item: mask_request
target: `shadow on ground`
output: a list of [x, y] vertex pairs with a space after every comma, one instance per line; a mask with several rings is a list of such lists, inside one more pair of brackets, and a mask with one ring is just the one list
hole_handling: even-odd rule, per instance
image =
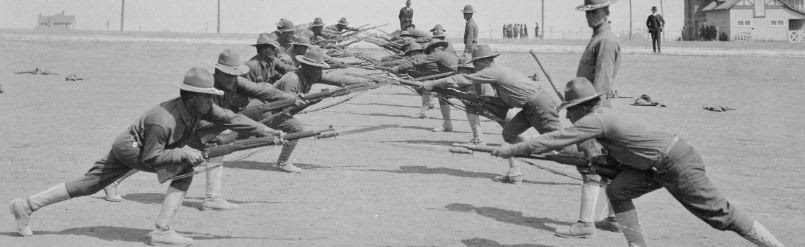
[[570, 225], [571, 222], [558, 221], [553, 219], [532, 217], [524, 217], [522, 212], [515, 211], [491, 207], [477, 207], [470, 204], [458, 203], [452, 203], [445, 206], [448, 211], [458, 212], [473, 213], [496, 220], [497, 221], [530, 227], [552, 233], [557, 229], [546, 224], [566, 225]]
[[[443, 167], [432, 168], [424, 166], [401, 166], [399, 170], [380, 170], [376, 169], [362, 170], [363, 171], [367, 171], [384, 172], [400, 174], [416, 174], [439, 175], [446, 175], [469, 178], [476, 178], [487, 179], [494, 182], [493, 178], [499, 174], [480, 172], [467, 171], [463, 170]], [[566, 183], [548, 182], [524, 180], [523, 183], [545, 185], [565, 185], [576, 186], [576, 183]]]
[[[136, 202], [144, 204], [156, 204], [161, 205], [163, 201], [164, 197], [164, 193], [132, 193], [121, 196], [126, 200]], [[204, 199], [203, 197], [186, 197], [182, 204], [182, 206], [196, 209], [201, 211], [201, 204]], [[286, 202], [272, 201], [244, 201], [240, 200], [226, 199], [230, 202], [236, 204], [265, 204], [284, 203]]]
[[507, 245], [501, 244], [493, 240], [481, 238], [475, 238], [471, 239], [467, 239], [460, 241], [468, 247], [551, 247], [553, 246], [534, 244], [521, 244]]
[[[34, 236], [40, 235], [71, 235], [86, 236], [108, 241], [139, 242], [147, 242], [148, 238], [148, 234], [153, 230], [147, 229], [142, 229], [125, 227], [111, 226], [89, 226], [87, 227], [82, 227], [72, 228], [60, 231], [34, 231]], [[208, 240], [231, 239], [267, 239], [269, 238], [247, 237], [241, 237], [218, 235], [203, 233], [176, 231], [187, 237], [193, 238], [195, 240]], [[2, 232], [0, 235], [19, 236], [16, 232]]]

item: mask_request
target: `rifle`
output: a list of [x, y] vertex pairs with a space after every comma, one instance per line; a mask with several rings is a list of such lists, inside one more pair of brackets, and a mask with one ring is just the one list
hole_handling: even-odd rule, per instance
[[[480, 96], [461, 91], [453, 88], [434, 88], [429, 91], [448, 97], [456, 98], [468, 105], [477, 106], [476, 113], [478, 114], [499, 122], [504, 122], [506, 118], [506, 113], [508, 112], [509, 106], [497, 97], [484, 96]], [[382, 79], [390, 79], [398, 82], [403, 85], [412, 87], [416, 89], [423, 87], [423, 83], [418, 81], [408, 80], [386, 76]], [[441, 74], [432, 75], [433, 77], [440, 76], [445, 76], [446, 72]], [[423, 79], [427, 77], [419, 77]], [[457, 108], [461, 109], [460, 107], [456, 106]]]
[[[582, 153], [576, 152], [556, 152], [558, 153], [544, 154], [534, 154], [516, 155], [515, 157], [519, 158], [543, 160], [553, 161], [561, 164], [585, 168], [589, 169], [603, 177], [610, 179], [614, 179], [623, 169], [623, 165], [618, 162], [611, 157], [606, 155], [594, 156], [589, 162]], [[476, 152], [492, 153], [497, 148], [488, 146], [478, 146], [466, 144], [458, 144], [456, 143], [454, 148], [449, 149], [451, 153], [455, 153], [472, 154]]]
[[306, 94], [301, 97], [309, 103], [299, 106], [293, 105], [285, 107], [283, 110], [259, 121], [261, 123], [266, 124], [278, 116], [285, 115], [289, 116], [297, 113], [301, 111], [305, 108], [326, 98], [342, 96], [350, 94], [350, 93], [364, 91], [379, 88], [380, 84], [373, 82], [366, 83], [362, 83], [349, 85], [338, 88], [334, 90], [327, 89], [323, 89], [319, 92]]
[[[217, 139], [217, 141], [210, 144], [201, 152], [205, 159], [226, 155], [238, 151], [266, 146], [279, 145], [283, 143], [274, 137], [266, 137], [237, 140], [237, 133], [232, 133], [229, 135], [225, 135]], [[180, 174], [188, 167], [182, 163], [175, 165], [169, 165], [156, 168], [156, 172], [159, 182], [163, 183], [169, 180], [176, 180], [193, 176], [199, 173], [216, 167], [221, 165], [209, 166], [203, 169], [184, 174]], [[339, 133], [331, 126], [325, 129], [305, 131], [286, 134], [282, 139], [286, 141], [291, 141], [311, 137], [318, 139], [337, 137]]]

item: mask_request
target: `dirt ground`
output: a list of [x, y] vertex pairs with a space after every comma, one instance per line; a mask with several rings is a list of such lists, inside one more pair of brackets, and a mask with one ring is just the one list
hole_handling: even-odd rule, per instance
[[[266, 148], [227, 156], [224, 184], [225, 196], [242, 207], [238, 211], [214, 212], [198, 210], [204, 195], [204, 175], [196, 176], [174, 228], [196, 240], [196, 246], [624, 246], [623, 235], [600, 231], [595, 239], [577, 240], [554, 237], [553, 231], [577, 221], [580, 181], [524, 164], [525, 183], [516, 186], [492, 182], [492, 177], [506, 171], [506, 162], [484, 154], [466, 155], [446, 152], [451, 143], [468, 141], [471, 137], [463, 112], [453, 110], [455, 133], [436, 133], [429, 131], [442, 123], [437, 109], [429, 112], [431, 119], [413, 119], [420, 98], [403, 87], [389, 86], [364, 93], [347, 103], [322, 111], [297, 116], [313, 129], [332, 125], [344, 135], [334, 139], [302, 141], [295, 154], [296, 163], [306, 171], [301, 174], [287, 174], [272, 168], [280, 149]], [[669, 107], [630, 107], [631, 99], [617, 99], [616, 109], [641, 116], [646, 125], [677, 134], [698, 149], [705, 158], [709, 176], [733, 204], [757, 218], [788, 246], [805, 246], [805, 189], [802, 145], [805, 135], [805, 116], [801, 108], [805, 91], [805, 61], [800, 58], [766, 57], [710, 57], [631, 55], [624, 57], [616, 85], [622, 96], [647, 94]], [[245, 60], [255, 53], [250, 46], [141, 42], [23, 41], [0, 40], [0, 82], [5, 92], [0, 97], [0, 202], [26, 196], [83, 174], [98, 159], [107, 152], [113, 139], [148, 108], [179, 95], [176, 85], [186, 70], [194, 65], [210, 68], [223, 48], [236, 49]], [[117, 204], [102, 200], [103, 192], [53, 205], [36, 212], [31, 223], [36, 236], [28, 238], [17, 237], [12, 215], [0, 212], [0, 246], [142, 246], [152, 227], [167, 184], [157, 184], [155, 174], [138, 173], [119, 187], [126, 200]], [[662, 189], [635, 200], [651, 246], [751, 246], [735, 233], [716, 231], [689, 213]], [[556, 82], [563, 84], [574, 76], [580, 53], [545, 53], [541, 57]], [[498, 62], [532, 75], [537, 65], [527, 53], [504, 53]], [[488, 143], [502, 143], [499, 126], [487, 120], [483, 125]], [[57, 76], [13, 75], [14, 71], [31, 70], [36, 66], [62, 73]], [[556, 169], [576, 176], [575, 169], [544, 161], [531, 161], [535, 165]], [[718, 113], [702, 110], [704, 104], [728, 105], [738, 110]], [[67, 83], [63, 77], [72, 72], [89, 79]]]

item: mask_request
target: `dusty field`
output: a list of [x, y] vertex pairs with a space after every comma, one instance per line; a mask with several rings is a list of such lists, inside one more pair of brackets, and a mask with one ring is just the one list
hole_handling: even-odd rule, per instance
[[[296, 163], [307, 170], [301, 175], [283, 173], [271, 168], [279, 149], [269, 148], [228, 156], [224, 186], [226, 196], [242, 208], [231, 212], [198, 211], [204, 192], [204, 176], [197, 176], [174, 228], [194, 238], [197, 246], [624, 246], [623, 235], [601, 231], [594, 240], [575, 240], [553, 237], [553, 230], [574, 223], [578, 214], [579, 181], [525, 165], [526, 182], [519, 186], [495, 183], [490, 178], [505, 171], [505, 162], [486, 155], [454, 155], [443, 150], [449, 143], [466, 141], [472, 138], [462, 112], [454, 110], [456, 133], [434, 133], [429, 130], [441, 124], [436, 110], [429, 112], [433, 119], [413, 119], [419, 98], [402, 87], [386, 87], [366, 93], [343, 105], [298, 117], [311, 127], [333, 126], [346, 134], [336, 139], [305, 141], [296, 149]], [[704, 155], [710, 178], [734, 204], [758, 218], [788, 246], [805, 246], [805, 239], [799, 236], [805, 229], [805, 191], [802, 144], [805, 139], [805, 116], [801, 108], [805, 90], [802, 58], [707, 57], [629, 55], [623, 62], [617, 84], [622, 95], [637, 96], [644, 93], [669, 106], [665, 108], [629, 106], [631, 99], [616, 100], [617, 109], [642, 116], [647, 125], [678, 134]], [[175, 85], [190, 66], [211, 66], [223, 48], [234, 48], [246, 59], [254, 52], [249, 46], [193, 45], [174, 43], [141, 43], [13, 41], [0, 40], [0, 83], [5, 91], [0, 100], [0, 203], [37, 192], [82, 174], [107, 151], [114, 137], [143, 112], [158, 103], [179, 95]], [[0, 212], [0, 246], [142, 246], [160, 206], [167, 185], [157, 184], [154, 174], [139, 173], [120, 186], [125, 202], [110, 203], [100, 199], [101, 193], [50, 206], [36, 212], [32, 220], [35, 237], [17, 238], [12, 215]], [[666, 191], [658, 191], [635, 200], [651, 246], [751, 246], [736, 234], [714, 230], [685, 211]], [[556, 81], [565, 82], [573, 76], [580, 54], [550, 52], [542, 57]], [[499, 61], [531, 75], [537, 69], [527, 53], [505, 53]], [[29, 70], [37, 66], [63, 73], [59, 76], [13, 75], [14, 71]], [[489, 143], [502, 143], [496, 123], [484, 122]], [[704, 104], [724, 104], [739, 110], [720, 113], [701, 110]], [[89, 77], [89, 81], [65, 82], [62, 77], [70, 72]], [[547, 162], [533, 163], [575, 174], [574, 169]]]

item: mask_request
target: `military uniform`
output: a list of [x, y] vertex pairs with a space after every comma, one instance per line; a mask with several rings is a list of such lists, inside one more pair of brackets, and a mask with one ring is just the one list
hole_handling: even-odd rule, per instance
[[289, 64], [277, 57], [273, 57], [267, 61], [258, 55], [243, 63], [249, 67], [249, 72], [243, 76], [251, 82], [261, 83], [263, 82], [273, 84], [286, 73], [294, 71], [297, 69], [293, 64]]
[[478, 27], [474, 20], [475, 19], [471, 19], [466, 22], [463, 41], [465, 46], [464, 53], [471, 53], [474, 45], [478, 44], [478, 31], [479, 33]]
[[413, 13], [413, 9], [409, 7], [404, 7], [400, 9], [398, 17], [399, 17], [400, 23], [400, 30], [404, 30], [409, 24], [412, 24]]
[[[579, 65], [576, 76], [587, 78], [595, 87], [600, 92], [606, 93], [608, 99], [614, 96], [614, 83], [620, 64], [620, 46], [617, 37], [611, 30], [610, 24], [605, 23], [594, 29], [593, 36], [583, 52]], [[611, 106], [610, 100], [605, 99], [605, 106]]]
[[275, 85], [276, 88], [285, 92], [292, 93], [301, 93], [305, 94], [310, 92], [312, 85], [318, 83], [341, 87], [342, 86], [369, 82], [369, 80], [332, 73], [324, 73], [319, 81], [314, 81], [311, 80], [302, 75], [302, 71], [300, 70], [293, 73], [286, 73]]

